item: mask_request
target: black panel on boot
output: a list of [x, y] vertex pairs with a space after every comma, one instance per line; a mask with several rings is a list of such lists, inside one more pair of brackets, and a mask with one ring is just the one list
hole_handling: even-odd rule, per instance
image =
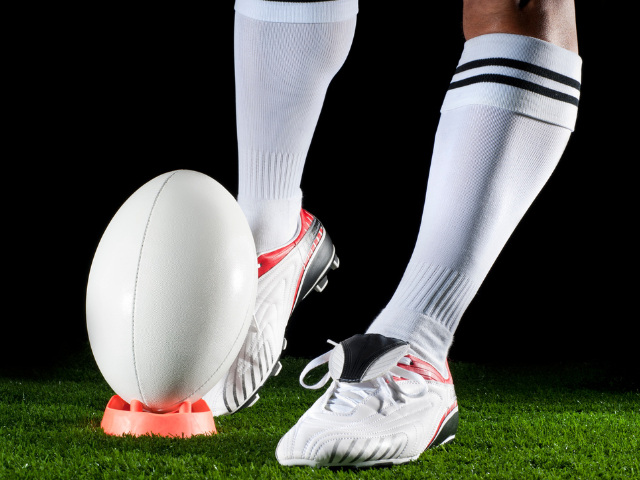
[[345, 358], [341, 376], [338, 380], [342, 382], [352, 383], [356, 383], [360, 382], [368, 367], [383, 355], [393, 349], [409, 343], [402, 340], [388, 337], [378, 334], [357, 334], [340, 343], [344, 351]]

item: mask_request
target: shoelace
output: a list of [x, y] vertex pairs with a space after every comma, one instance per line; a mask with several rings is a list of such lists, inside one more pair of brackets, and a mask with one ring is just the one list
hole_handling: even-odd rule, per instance
[[[334, 378], [335, 388], [331, 397], [327, 403], [326, 408], [333, 412], [340, 413], [348, 413], [364, 399], [381, 387], [383, 404], [392, 399], [392, 393], [387, 386], [408, 397], [414, 398], [424, 396], [428, 390], [428, 385], [424, 378], [420, 375], [394, 365], [389, 370], [379, 377], [365, 382], [357, 383], [351, 383], [341, 382]], [[324, 364], [329, 362], [332, 351], [328, 351], [310, 362], [300, 374], [300, 384], [306, 389], [318, 389], [324, 387], [331, 377], [328, 371], [319, 382], [313, 385], [307, 385], [304, 381], [305, 376], [312, 370]], [[394, 379], [393, 375], [409, 380], [417, 381], [423, 388], [416, 393], [411, 393], [402, 388]], [[410, 366], [411, 360], [404, 356], [398, 363]], [[326, 341], [333, 345], [339, 345], [331, 340]]]

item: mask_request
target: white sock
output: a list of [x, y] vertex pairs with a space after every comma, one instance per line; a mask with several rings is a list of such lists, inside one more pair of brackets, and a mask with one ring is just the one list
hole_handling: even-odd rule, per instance
[[315, 2], [282, 2], [258, 0], [237, 0], [235, 6], [235, 67], [237, 123], [239, 155], [239, 186], [238, 201], [247, 218], [253, 233], [258, 254], [289, 243], [297, 230], [302, 198], [300, 183], [305, 160], [329, 83], [345, 61], [354, 35], [358, 5], [357, 0], [338, 0]]
[[581, 74], [581, 59], [577, 54], [535, 38], [506, 34], [491, 34], [477, 37], [467, 42], [441, 111], [441, 117], [436, 136], [421, 227], [411, 260], [393, 297], [367, 331], [408, 340], [415, 354], [445, 373], [444, 362], [460, 319], [495, 260], [522, 217], [546, 182], [560, 159], [575, 124]]

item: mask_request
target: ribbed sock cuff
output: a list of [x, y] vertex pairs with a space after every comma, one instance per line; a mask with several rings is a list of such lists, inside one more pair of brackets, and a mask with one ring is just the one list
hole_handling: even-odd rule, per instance
[[388, 306], [417, 312], [431, 319], [451, 332], [455, 331], [462, 315], [470, 303], [478, 288], [470, 278], [463, 274], [449, 268], [434, 264], [418, 262], [410, 262], [397, 289]]
[[387, 306], [380, 314], [369, 328], [366, 333], [378, 333], [389, 337], [402, 339], [410, 343], [411, 349], [410, 353], [414, 354], [419, 358], [432, 364], [443, 376], [447, 377], [447, 370], [445, 366], [448, 351], [453, 341], [453, 334], [444, 326], [425, 315], [415, 311]]
[[422, 262], [410, 262], [400, 283], [388, 305], [379, 315], [368, 329], [368, 333], [378, 333], [407, 341], [411, 344], [411, 348], [418, 357], [433, 364], [444, 376], [446, 372], [444, 365], [448, 351], [453, 341], [453, 334], [463, 314], [477, 291], [478, 286], [466, 275], [446, 267]]
[[259, 199], [288, 199], [301, 196], [300, 185], [306, 157], [306, 152], [297, 155], [289, 154], [263, 152], [251, 150], [240, 152], [239, 165], [239, 195]]
[[580, 89], [582, 59], [577, 54], [545, 41], [530, 37], [510, 34], [486, 34], [465, 42], [464, 50], [444, 101], [441, 112], [472, 104], [488, 105], [505, 109], [573, 130], [576, 122]]
[[262, 21], [284, 23], [327, 23], [343, 21], [355, 17], [358, 12], [358, 0], [340, 0], [318, 1], [289, 1], [253, 0], [235, 0], [235, 10], [242, 15]]

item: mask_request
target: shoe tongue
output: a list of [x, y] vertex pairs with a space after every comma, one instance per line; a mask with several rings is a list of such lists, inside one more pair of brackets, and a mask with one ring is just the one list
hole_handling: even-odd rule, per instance
[[374, 379], [381, 376], [398, 363], [401, 358], [406, 355], [410, 347], [409, 343], [402, 340], [388, 337], [378, 334], [358, 334], [338, 344], [332, 352], [329, 362], [329, 370], [332, 378], [344, 383], [359, 383]]

